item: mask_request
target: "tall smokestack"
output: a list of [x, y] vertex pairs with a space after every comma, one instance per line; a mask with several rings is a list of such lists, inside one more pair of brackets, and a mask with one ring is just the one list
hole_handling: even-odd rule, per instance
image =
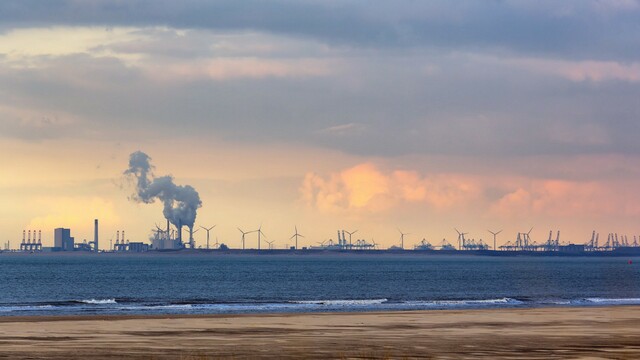
[[167, 218], [167, 222], [166, 239], [169, 240], [170, 240], [170, 222]]
[[98, 229], [98, 219], [95, 219], [94, 222], [94, 248], [95, 252], [98, 252], [99, 248]]
[[178, 238], [178, 242], [181, 246], [182, 244], [182, 226], [181, 219], [178, 219]]

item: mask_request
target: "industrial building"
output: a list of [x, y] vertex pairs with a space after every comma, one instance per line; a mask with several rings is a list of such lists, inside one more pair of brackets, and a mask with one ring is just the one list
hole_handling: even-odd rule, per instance
[[[41, 229], [37, 231], [37, 240], [36, 237], [36, 230], [33, 230], [33, 238], [32, 240], [31, 230], [28, 230], [28, 233], [23, 230], [23, 237], [22, 241], [20, 245], [20, 251], [26, 251], [31, 252], [38, 251], [42, 251]], [[7, 243], [7, 249], [10, 247]]]
[[54, 251], [73, 251], [74, 249], [75, 241], [73, 237], [71, 237], [70, 229], [62, 228], [55, 228], [54, 231]]
[[167, 225], [166, 230], [161, 229], [160, 227], [156, 226], [156, 231], [152, 240], [151, 249], [156, 250], [176, 250], [184, 248], [181, 237], [181, 227], [178, 227], [178, 231], [172, 231], [170, 228], [170, 224], [167, 219]]

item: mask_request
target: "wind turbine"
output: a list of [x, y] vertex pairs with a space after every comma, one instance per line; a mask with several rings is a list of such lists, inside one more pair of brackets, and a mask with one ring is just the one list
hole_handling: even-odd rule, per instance
[[455, 228], [454, 228], [455, 230], [458, 234], [459, 248], [457, 249], [461, 250], [465, 244], [464, 244], [465, 242], [464, 235], [466, 235], [469, 233], [464, 233], [459, 231]]
[[358, 232], [358, 230], [356, 230], [352, 232], [346, 231], [349, 235], [349, 245], [351, 249], [352, 246], [352, 235]]
[[214, 225], [209, 228], [208, 228], [201, 226], [199, 227], [205, 230], [207, 234], [207, 243], [206, 248], [209, 249], [209, 243], [210, 235], [210, 231], [218, 225]]
[[260, 250], [261, 242], [261, 235], [265, 237], [266, 239], [266, 236], [262, 231], [261, 229], [262, 223], [258, 229], [253, 231], [258, 233], [258, 250]]
[[410, 235], [410, 233], [403, 233], [398, 227], [397, 229], [399, 232], [401, 236], [400, 238], [401, 242], [401, 248], [404, 249], [404, 236], [406, 235]]
[[297, 226], [295, 226], [295, 233], [289, 238], [291, 239], [295, 237], [295, 248], [297, 251], [298, 247], [298, 237], [303, 237], [304, 239], [304, 236], [298, 233]]
[[493, 236], [494, 246], [493, 250], [495, 251], [497, 249], [496, 246], [496, 239], [497, 235], [503, 231], [504, 230], [499, 230], [498, 232], [494, 232], [490, 230], [487, 231], [490, 232]]
[[272, 245], [275, 240], [269, 241], [265, 240], [269, 245], [269, 250], [272, 250], [273, 249], [273, 245]]
[[216, 242], [214, 244], [214, 248], [219, 248], [219, 245], [218, 238], [216, 235]]
[[238, 229], [242, 234], [242, 249], [245, 250], [245, 236], [248, 234], [255, 232], [256, 231], [250, 231], [246, 232], [239, 228]]

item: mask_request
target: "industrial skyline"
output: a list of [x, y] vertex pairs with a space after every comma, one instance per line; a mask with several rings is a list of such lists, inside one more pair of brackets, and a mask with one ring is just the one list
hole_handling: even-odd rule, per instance
[[[90, 238], [93, 218], [99, 218], [104, 229], [125, 229], [130, 239], [148, 239], [149, 225], [160, 221], [161, 205], [131, 202], [132, 179], [123, 175], [130, 153], [141, 150], [153, 157], [157, 178], [168, 179], [187, 196], [198, 195], [183, 209], [198, 218], [185, 217], [188, 225], [222, 224], [214, 233], [224, 242], [240, 237], [237, 228], [254, 231], [262, 222], [268, 241], [291, 238], [293, 226], [304, 228], [302, 241], [322, 241], [335, 236], [335, 229], [346, 229], [388, 248], [399, 243], [398, 227], [408, 233], [404, 244], [413, 244], [425, 237], [434, 244], [445, 238], [456, 244], [455, 227], [492, 244], [493, 237], [486, 230], [503, 230], [497, 241], [535, 226], [532, 237], [544, 228], [562, 230], [563, 238], [581, 242], [593, 230], [633, 235], [640, 212], [640, 144], [635, 137], [640, 131], [640, 58], [639, 1], [513, 1], [452, 3], [447, 1], [348, 1], [341, 2], [283, 0], [270, 5], [263, 2], [181, 1], [179, 12], [171, 2], [126, 1], [110, 7], [107, 1], [26, 1], [0, 3], [0, 169], [0, 226], [2, 243], [17, 241], [23, 230], [69, 228]], [[195, 237], [203, 244], [203, 229]]]
[[[209, 243], [210, 231], [217, 226], [208, 228], [202, 227], [207, 233], [204, 245], [191, 236], [187, 239], [182, 238], [178, 226], [172, 226], [167, 220], [167, 228], [163, 229], [156, 225], [147, 239], [129, 239], [123, 230], [116, 230], [115, 239], [110, 237], [108, 247], [99, 247], [99, 234], [98, 219], [94, 219], [93, 239], [76, 242], [69, 228], [57, 228], [53, 230], [53, 241], [42, 240], [42, 230], [23, 230], [21, 243], [16, 241], [18, 247], [11, 247], [11, 241], [6, 242], [2, 250], [17, 250], [26, 252], [77, 251], [97, 252], [102, 251], [119, 251], [142, 252], [153, 250], [174, 250], [189, 249], [212, 250], [221, 249], [258, 250], [265, 249], [262, 242], [267, 244], [267, 250], [281, 249], [286, 250], [405, 250], [452, 250], [481, 251], [490, 250], [507, 251], [544, 252], [564, 250], [574, 252], [612, 251], [621, 248], [640, 248], [640, 238], [636, 235], [619, 234], [614, 232], [606, 233], [607, 237], [600, 242], [600, 233], [593, 229], [590, 238], [560, 241], [561, 230], [557, 230], [555, 237], [553, 229], [549, 231], [548, 239], [535, 239], [531, 237], [532, 228], [525, 232], [519, 232], [499, 243], [496, 238], [502, 231], [486, 231], [493, 236], [493, 247], [490, 241], [470, 236], [468, 232], [462, 232], [457, 229], [453, 229], [457, 235], [456, 245], [444, 238], [440, 241], [428, 240], [426, 236], [414, 243], [405, 245], [405, 236], [412, 235], [397, 229], [400, 235], [398, 243], [383, 248], [373, 239], [358, 238], [353, 240], [352, 235], [359, 231], [337, 230], [337, 238], [327, 238], [321, 241], [308, 240], [302, 244], [298, 244], [298, 237], [303, 237], [296, 224], [294, 236], [287, 238], [267, 240], [261, 230], [262, 224], [257, 230], [245, 231], [239, 228], [240, 236], [237, 247], [234, 240], [219, 242], [216, 235], [216, 242], [212, 248]], [[257, 244], [246, 246], [247, 235], [256, 234]]]

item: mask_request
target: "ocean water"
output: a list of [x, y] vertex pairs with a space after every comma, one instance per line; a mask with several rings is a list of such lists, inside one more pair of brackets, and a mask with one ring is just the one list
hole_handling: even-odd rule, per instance
[[81, 256], [51, 254], [15, 255], [0, 254], [0, 316], [18, 315], [123, 314], [204, 314], [237, 313], [406, 310], [429, 310], [471, 308], [624, 305], [640, 304], [640, 258], [424, 256], [414, 255], [225, 255], [144, 254], [140, 255], [93, 254]]

